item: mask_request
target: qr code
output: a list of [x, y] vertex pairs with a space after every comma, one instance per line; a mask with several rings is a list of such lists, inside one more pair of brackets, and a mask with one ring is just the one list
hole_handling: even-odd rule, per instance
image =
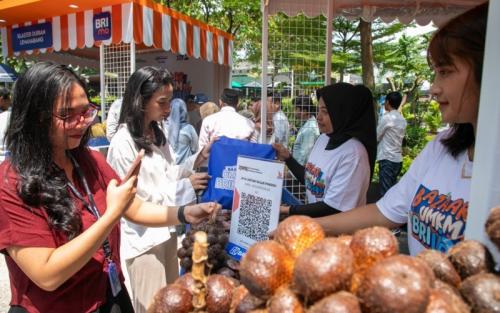
[[240, 216], [237, 228], [237, 233], [258, 241], [268, 240], [268, 232], [270, 220], [271, 208], [272, 201], [271, 200], [254, 195], [242, 192], [240, 199]]

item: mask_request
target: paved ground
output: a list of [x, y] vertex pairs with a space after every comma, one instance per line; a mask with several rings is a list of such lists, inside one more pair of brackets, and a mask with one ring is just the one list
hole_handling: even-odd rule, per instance
[[10, 299], [10, 292], [9, 277], [6, 265], [4, 256], [0, 254], [0, 313], [6, 313], [8, 310], [9, 306], [8, 306]]

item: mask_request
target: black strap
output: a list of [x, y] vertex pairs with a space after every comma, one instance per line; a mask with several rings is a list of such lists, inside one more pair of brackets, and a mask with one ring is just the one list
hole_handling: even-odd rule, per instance
[[341, 211], [328, 205], [323, 201], [319, 201], [314, 203], [301, 205], [294, 205], [290, 207], [289, 215], [306, 215], [312, 217], [321, 217], [335, 214], [341, 212]]
[[286, 159], [285, 162], [287, 166], [300, 183], [305, 184], [305, 167], [296, 161], [291, 155], [290, 158]]
[[[91, 192], [84, 174], [75, 158], [70, 154], [69, 155], [71, 160], [79, 177], [87, 195], [88, 203], [83, 196], [69, 180], [67, 183], [74, 195], [81, 201], [82, 201], [86, 209], [98, 220], [101, 216], [98, 210], [92, 193]], [[110, 261], [112, 260], [112, 253], [108, 239], [106, 238], [103, 243], [103, 249], [107, 260]]]

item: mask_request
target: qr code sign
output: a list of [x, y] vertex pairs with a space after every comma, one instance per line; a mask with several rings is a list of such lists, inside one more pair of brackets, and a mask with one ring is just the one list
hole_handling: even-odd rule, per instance
[[240, 209], [239, 207], [240, 215], [239, 222], [237, 228], [237, 233], [245, 236], [257, 241], [262, 241], [268, 239], [267, 231], [269, 228], [272, 200], [243, 192], [242, 191], [240, 199]]

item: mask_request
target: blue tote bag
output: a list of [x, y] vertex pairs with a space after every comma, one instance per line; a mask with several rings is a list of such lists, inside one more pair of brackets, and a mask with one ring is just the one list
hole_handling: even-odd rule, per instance
[[276, 156], [274, 150], [271, 145], [265, 144], [252, 143], [247, 141], [228, 138], [223, 136], [214, 142], [211, 148], [208, 164], [208, 173], [211, 177], [207, 187], [201, 198], [201, 202], [215, 201], [221, 204], [223, 208], [230, 210], [232, 206], [234, 184], [234, 180], [236, 176], [236, 165], [238, 155], [241, 155], [266, 159], [274, 160]]

